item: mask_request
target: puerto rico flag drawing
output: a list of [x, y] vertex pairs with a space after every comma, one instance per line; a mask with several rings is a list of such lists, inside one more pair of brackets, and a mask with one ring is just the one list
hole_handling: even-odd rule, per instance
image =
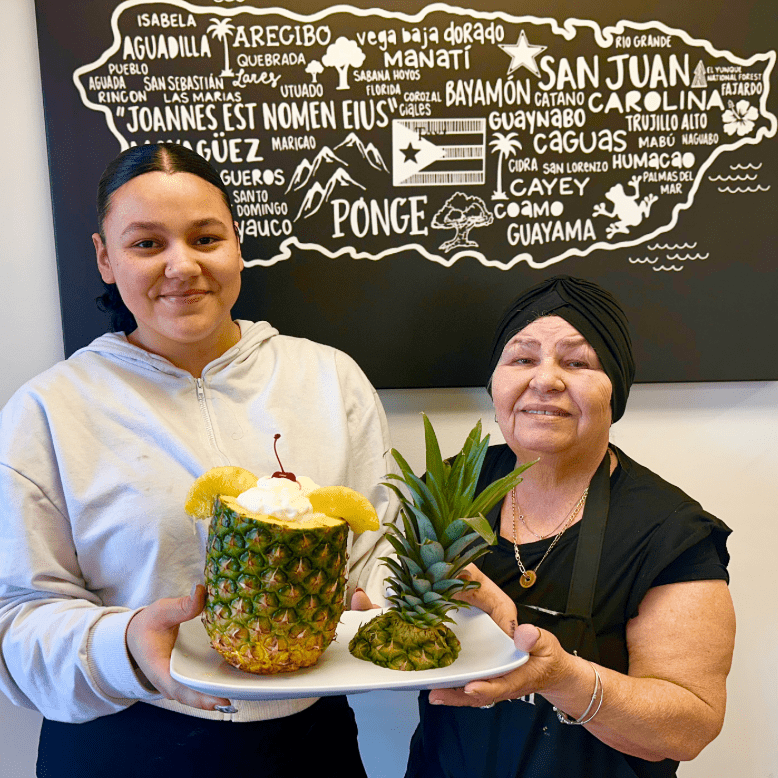
[[394, 186], [436, 186], [481, 184], [485, 182], [486, 136], [486, 121], [483, 117], [462, 119], [401, 119], [392, 121], [392, 173]]

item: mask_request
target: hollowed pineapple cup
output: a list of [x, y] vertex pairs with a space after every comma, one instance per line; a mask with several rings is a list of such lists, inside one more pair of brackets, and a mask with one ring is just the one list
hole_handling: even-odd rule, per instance
[[344, 606], [346, 573], [348, 526], [344, 521], [319, 514], [309, 521], [300, 523], [287, 522], [245, 510], [232, 497], [221, 496], [216, 499], [207, 542], [205, 572], [207, 595], [202, 618], [213, 647], [229, 664], [256, 675], [289, 672], [313, 665], [333, 640]]

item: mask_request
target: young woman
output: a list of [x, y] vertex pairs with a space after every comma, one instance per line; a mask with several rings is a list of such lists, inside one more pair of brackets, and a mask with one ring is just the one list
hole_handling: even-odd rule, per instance
[[[102, 304], [112, 312], [113, 330], [20, 388], [0, 415], [0, 639], [0, 688], [15, 704], [39, 710], [44, 716], [39, 751], [39, 776], [203, 775], [250, 769], [252, 776], [294, 776], [316, 773], [329, 758], [345, 776], [363, 776], [353, 715], [344, 697], [245, 702], [204, 695], [175, 682], [169, 674], [169, 660], [179, 624], [197, 616], [203, 605], [204, 526], [194, 526], [182, 508], [193, 479], [212, 466], [234, 464], [263, 476], [276, 470], [272, 435], [281, 432], [284, 465], [323, 484], [344, 484], [367, 495], [382, 518], [391, 510], [390, 493], [379, 485], [388, 468], [386, 420], [376, 393], [356, 364], [342, 352], [307, 340], [282, 336], [267, 322], [234, 321], [230, 312], [238, 297], [243, 264], [229, 197], [214, 169], [195, 153], [175, 145], [131, 147], [107, 167], [98, 189], [98, 231], [93, 236], [98, 268], [107, 288]], [[350, 548], [349, 597], [358, 586], [379, 597], [380, 583], [373, 574], [381, 531], [356, 536]]]

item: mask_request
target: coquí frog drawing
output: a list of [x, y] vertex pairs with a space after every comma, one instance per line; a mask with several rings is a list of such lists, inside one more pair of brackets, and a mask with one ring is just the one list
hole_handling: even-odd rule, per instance
[[633, 197], [627, 195], [622, 184], [616, 184], [607, 191], [606, 198], [614, 204], [613, 212], [608, 212], [606, 203], [600, 203], [594, 207], [593, 216], [603, 215], [618, 220], [606, 227], [606, 233], [609, 240], [616, 233], [629, 233], [629, 228], [639, 225], [649, 215], [651, 207], [658, 199], [653, 193], [646, 196], [638, 203], [640, 176], [634, 175], [629, 182], [635, 190]]

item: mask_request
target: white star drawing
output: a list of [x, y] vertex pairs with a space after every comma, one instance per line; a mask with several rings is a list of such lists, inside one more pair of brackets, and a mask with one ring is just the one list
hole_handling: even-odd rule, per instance
[[537, 76], [541, 75], [534, 59], [547, 48], [546, 46], [529, 44], [525, 33], [522, 29], [519, 39], [516, 44], [500, 44], [499, 47], [512, 58], [511, 64], [507, 74], [509, 75], [517, 70], [521, 67], [525, 67]]

